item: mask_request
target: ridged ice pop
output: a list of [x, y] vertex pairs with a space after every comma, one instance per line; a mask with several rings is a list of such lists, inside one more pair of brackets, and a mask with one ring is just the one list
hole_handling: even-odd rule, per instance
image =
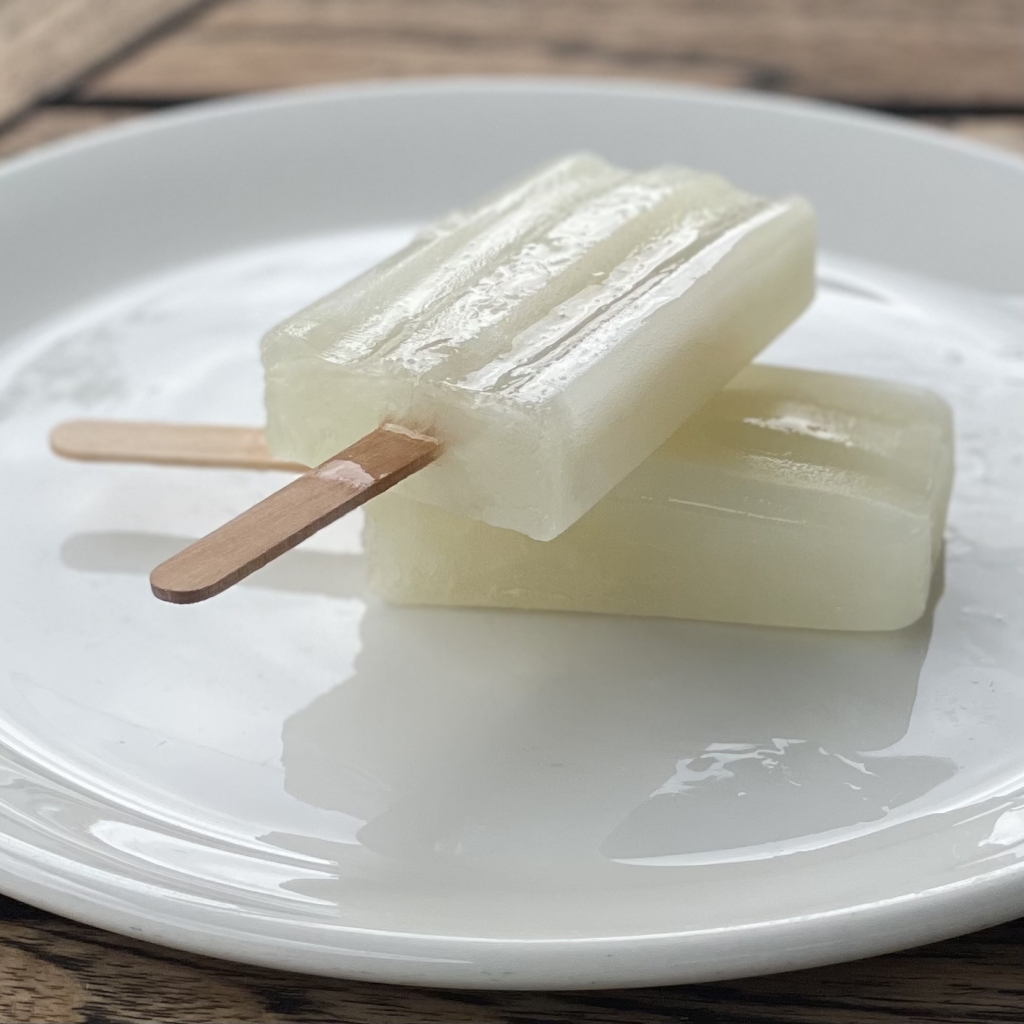
[[263, 340], [269, 446], [277, 457], [315, 465], [386, 421], [430, 435], [445, 445], [440, 459], [399, 486], [404, 495], [541, 540], [557, 537], [631, 472], [803, 310], [813, 295], [814, 219], [808, 204], [799, 198], [771, 201], [742, 192], [719, 177], [672, 166], [636, 174], [615, 168], [595, 156], [565, 158], [467, 212], [453, 214], [420, 235], [397, 255], [272, 329]]
[[864, 379], [755, 365], [744, 370], [666, 443], [562, 535], [546, 544], [390, 492], [367, 507], [366, 539], [371, 587], [390, 602], [568, 610], [675, 617], [840, 630], [890, 630], [915, 622], [925, 610], [933, 570], [940, 548], [954, 467], [950, 408], [936, 395], [920, 389]]

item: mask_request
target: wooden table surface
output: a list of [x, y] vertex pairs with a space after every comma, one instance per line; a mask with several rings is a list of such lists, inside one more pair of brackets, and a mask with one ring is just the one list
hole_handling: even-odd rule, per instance
[[[635, 76], [780, 91], [862, 105], [924, 120], [1011, 150], [1024, 152], [1024, 0], [205, 0], [0, 0], [0, 155], [175, 103], [245, 91], [369, 77], [514, 72]], [[210, 1021], [481, 1022], [816, 1022], [834, 1024], [1019, 1021], [1024, 1019], [1024, 920], [911, 951], [833, 967], [721, 984], [595, 993], [516, 994], [418, 990], [312, 978], [239, 966], [146, 945], [51, 915], [0, 896], [0, 1022]]]

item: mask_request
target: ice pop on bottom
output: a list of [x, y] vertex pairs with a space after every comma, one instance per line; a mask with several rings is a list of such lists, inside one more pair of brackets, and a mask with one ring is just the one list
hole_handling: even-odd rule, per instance
[[664, 445], [560, 537], [545, 543], [389, 492], [367, 506], [366, 540], [371, 588], [392, 602], [567, 610], [675, 617], [842, 630], [890, 630], [913, 622], [925, 611], [933, 568], [939, 553], [953, 470], [952, 422], [948, 406], [931, 392], [877, 381], [756, 365], [745, 369]]
[[813, 294], [813, 215], [803, 199], [771, 201], [742, 192], [718, 177], [671, 166], [637, 174], [619, 170], [594, 156], [564, 158], [475, 208], [442, 220], [389, 260], [271, 330], [263, 340], [269, 444], [274, 455], [314, 466], [386, 421], [428, 434], [445, 445], [440, 459], [399, 486], [403, 495], [541, 540], [558, 536], [632, 471], [804, 309]]

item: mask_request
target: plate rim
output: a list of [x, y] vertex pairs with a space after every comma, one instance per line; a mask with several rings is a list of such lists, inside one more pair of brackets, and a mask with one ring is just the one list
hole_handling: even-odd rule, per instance
[[485, 93], [541, 93], [629, 95], [639, 98], [687, 98], [718, 106], [786, 112], [813, 120], [846, 123], [917, 140], [1017, 171], [1024, 176], [1024, 158], [989, 144], [895, 114], [830, 100], [821, 100], [800, 96], [655, 79], [609, 76], [484, 75], [420, 76], [399, 79], [373, 78], [352, 82], [263, 90], [230, 96], [189, 101], [167, 108], [154, 110], [51, 141], [0, 160], [0, 179], [38, 164], [126, 137], [162, 131], [179, 123], [209, 120], [264, 109], [348, 99], [455, 94], [473, 90]]
[[[209, 909], [200, 927], [199, 914], [190, 922], [115, 899], [97, 900], [74, 893], [78, 885], [47, 886], [45, 872], [33, 866], [19, 875], [9, 870], [10, 854], [0, 846], [0, 882], [13, 897], [62, 916], [132, 938], [183, 951], [266, 968], [377, 983], [393, 983], [430, 988], [530, 991], [608, 989], [701, 983], [802, 970], [881, 955], [953, 937], [1009, 921], [1024, 912], [1024, 861], [931, 889], [797, 917], [703, 929], [624, 936], [587, 936], [572, 938], [507, 938], [432, 935], [356, 928], [342, 925], [295, 925], [294, 930], [345, 940], [384, 937], [386, 945], [406, 947], [402, 950], [319, 943], [304, 938], [231, 927], [235, 912]], [[765, 952], [765, 941], [736, 941], [758, 933], [783, 949]]]

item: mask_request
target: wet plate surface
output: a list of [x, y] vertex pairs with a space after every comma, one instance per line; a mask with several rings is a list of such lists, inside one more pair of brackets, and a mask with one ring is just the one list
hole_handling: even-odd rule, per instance
[[[804, 104], [639, 87], [470, 83], [432, 87], [350, 90], [244, 101], [168, 117], [29, 158], [0, 172], [0, 212], [5, 224], [0, 366], [0, 523], [0, 889], [51, 909], [148, 939], [275, 966], [418, 984], [561, 988], [700, 980], [811, 965], [938, 938], [1021, 914], [1024, 841], [1022, 514], [1020, 301], [1009, 294], [1024, 262], [1008, 209], [1022, 205], [1022, 166], [913, 129]], [[259, 423], [263, 412], [256, 342], [265, 326], [401, 245], [414, 224], [554, 152], [583, 145], [634, 165], [666, 159], [718, 167], [752, 189], [806, 191], [820, 208], [824, 228], [819, 297], [810, 313], [763, 356], [766, 361], [921, 383], [945, 395], [956, 411], [959, 464], [943, 565], [928, 617], [892, 634], [836, 634], [604, 616], [387, 608], [364, 594], [358, 515], [344, 520], [229, 593], [199, 607], [169, 607], [148, 596], [150, 567], [282, 483], [275, 474], [62, 463], [46, 451], [46, 431], [62, 418], [89, 416]]]

